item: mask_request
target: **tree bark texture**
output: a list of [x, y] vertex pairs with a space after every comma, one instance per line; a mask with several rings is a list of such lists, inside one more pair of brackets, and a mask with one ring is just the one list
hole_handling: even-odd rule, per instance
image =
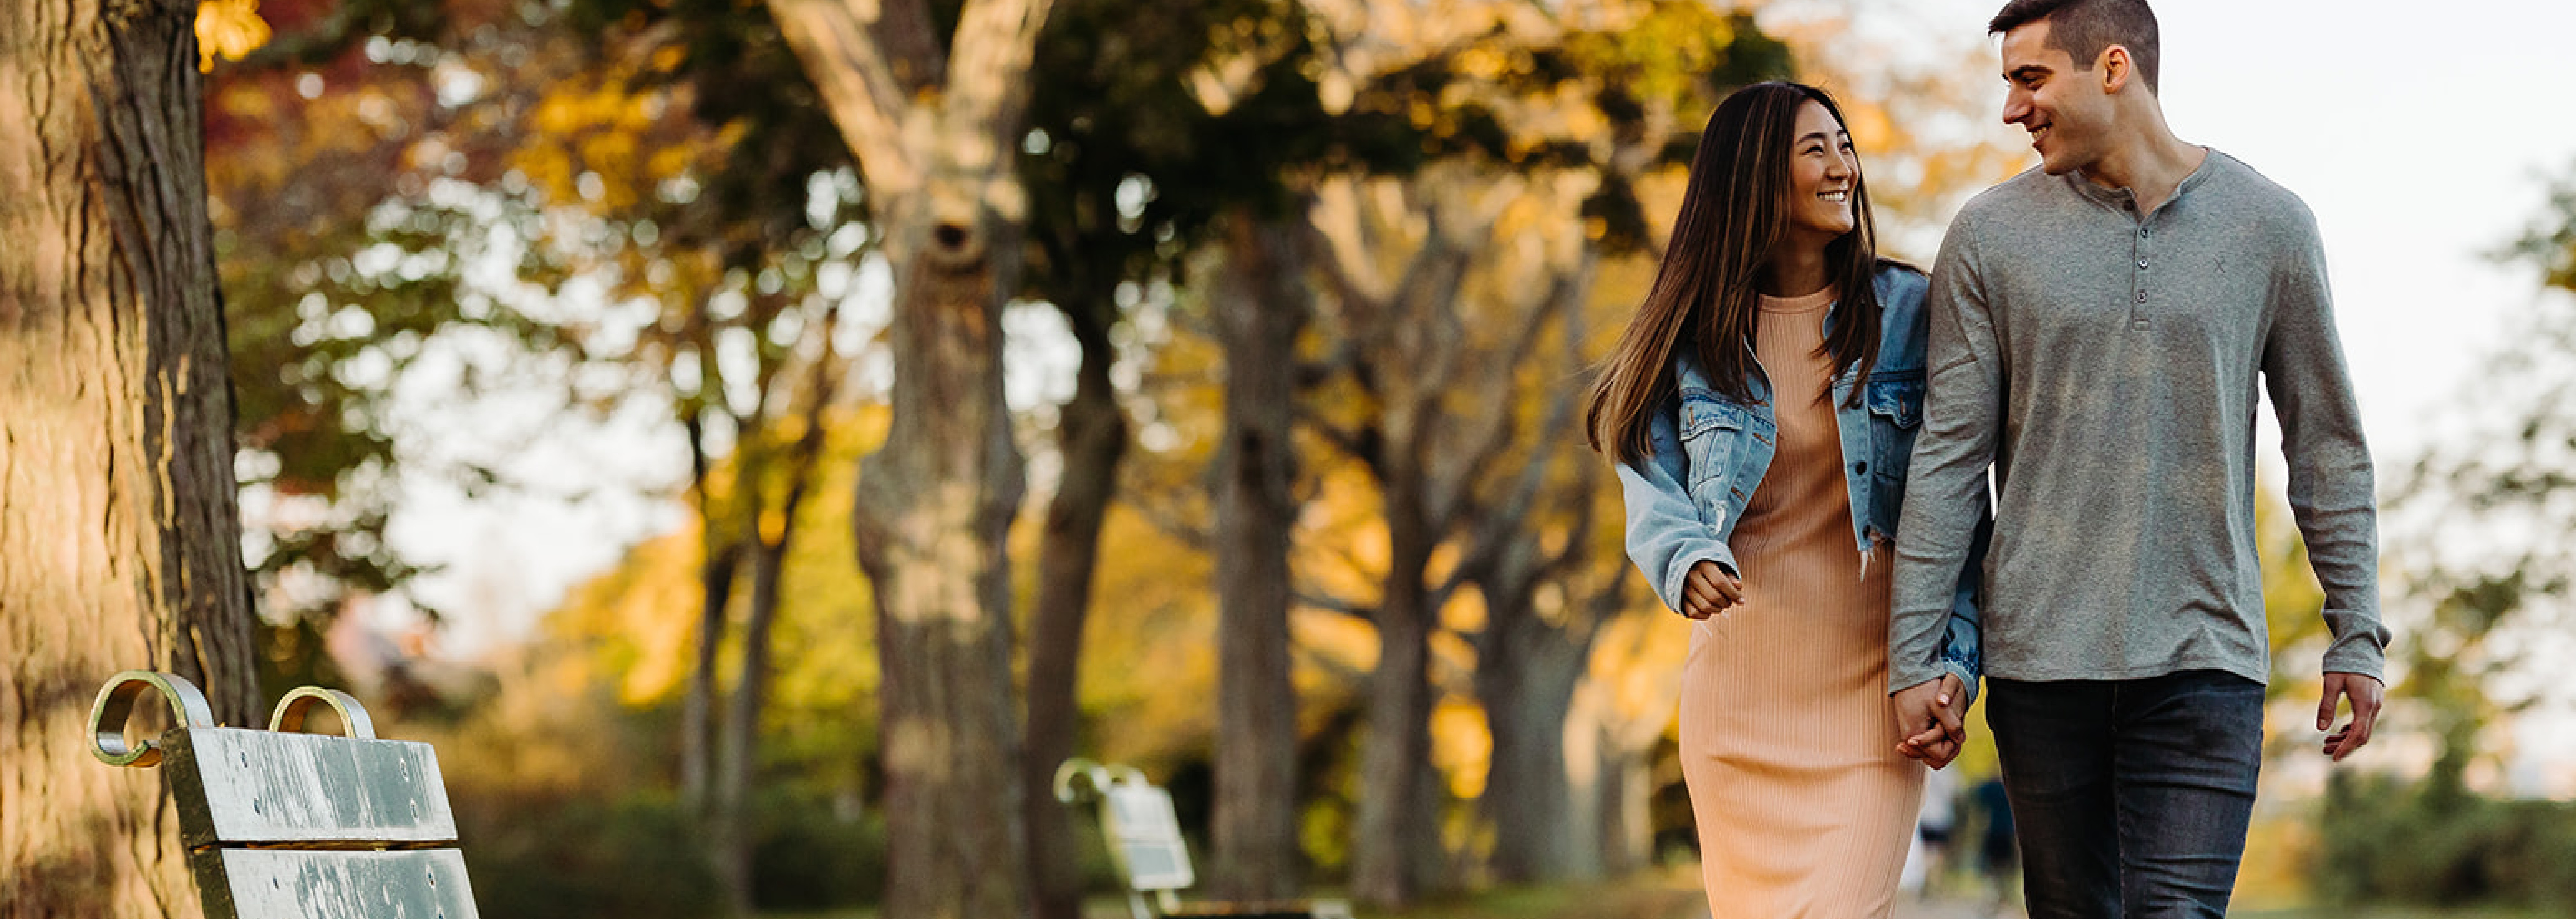
[[1216, 590], [1220, 607], [1217, 741], [1213, 817], [1213, 889], [1238, 901], [1283, 899], [1296, 895], [1300, 870], [1296, 803], [1297, 701], [1291, 675], [1289, 550], [1294, 519], [1296, 459], [1292, 437], [1296, 392], [1296, 340], [1310, 318], [1301, 236], [1294, 226], [1259, 222], [1249, 214], [1238, 214], [1227, 231], [1227, 260], [1211, 305], [1227, 368], [1223, 438], [1216, 460]]
[[1394, 468], [1382, 480], [1390, 544], [1384, 594], [1374, 618], [1379, 640], [1379, 657], [1369, 685], [1355, 856], [1354, 894], [1365, 903], [1387, 909], [1409, 904], [1422, 890], [1425, 850], [1441, 845], [1422, 774], [1429, 764], [1429, 719], [1434, 703], [1428, 668], [1434, 611], [1425, 582], [1426, 569], [1439, 537], [1432, 529], [1418, 469]]
[[1082, 892], [1071, 811], [1049, 793], [1055, 768], [1074, 754], [1077, 740], [1080, 653], [1096, 569], [1103, 523], [1115, 489], [1117, 470], [1129, 440], [1127, 424], [1110, 375], [1117, 354], [1108, 332], [1114, 308], [1106, 297], [1092, 301], [1060, 304], [1082, 353], [1075, 394], [1059, 413], [1059, 444], [1064, 470], [1041, 534], [1039, 584], [1031, 625], [1022, 782], [1026, 789], [1024, 818], [1028, 832], [1033, 915], [1040, 919], [1078, 919]]
[[240, 550], [226, 351], [203, 176], [201, 85], [190, 2], [13, 4], [0, 19], [0, 241], [0, 662], [0, 917], [193, 917], [200, 911], [164, 786], [153, 770], [108, 767], [91, 756], [87, 720], [91, 701], [108, 676], [130, 667], [171, 671], [200, 684], [222, 723], [249, 725], [257, 715], [251, 598]]
[[1011, 664], [1011, 611], [1005, 537], [1026, 485], [1002, 393], [1000, 312], [1017, 285], [1027, 201], [1014, 171], [1036, 38], [1047, 16], [1050, 0], [967, 0], [945, 50], [938, 44], [925, 0], [770, 0], [769, 7], [856, 157], [896, 286], [890, 337], [895, 372], [890, 427], [882, 448], [861, 462], [854, 519], [857, 554], [875, 595], [881, 672], [881, 756], [890, 839], [885, 914], [889, 919], [1020, 917], [1028, 903], [1020, 735]]
[[1579, 844], [1574, 826], [1564, 733], [1574, 690], [1589, 662], [1590, 632], [1552, 628], [1540, 618], [1527, 591], [1489, 597], [1487, 636], [1479, 645], [1476, 685], [1491, 735], [1492, 753], [1483, 801], [1496, 832], [1492, 866], [1496, 879], [1513, 885], [1567, 881], [1575, 871], [1573, 849]]

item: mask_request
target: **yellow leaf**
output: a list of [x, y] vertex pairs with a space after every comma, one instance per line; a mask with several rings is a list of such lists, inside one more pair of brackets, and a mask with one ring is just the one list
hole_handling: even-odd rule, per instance
[[201, 71], [210, 71], [217, 56], [237, 60], [266, 43], [272, 34], [270, 27], [257, 13], [257, 0], [207, 0], [199, 5], [194, 25], [199, 44]]

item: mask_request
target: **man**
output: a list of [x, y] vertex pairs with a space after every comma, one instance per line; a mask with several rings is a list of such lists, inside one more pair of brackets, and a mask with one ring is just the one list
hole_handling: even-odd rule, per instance
[[1932, 277], [1928, 400], [1900, 521], [1891, 626], [1891, 684], [1906, 733], [1945, 747], [1963, 735], [1934, 660], [1991, 465], [1999, 493], [1983, 626], [1986, 699], [2022, 851], [2030, 917], [2223, 916], [2241, 856], [2261, 758], [2268, 645], [2253, 525], [2257, 373], [2280, 418], [2290, 501], [2326, 597], [2324, 617], [2332, 633], [2318, 727], [2348, 698], [2353, 718], [2323, 741], [2338, 762], [2368, 742], [2380, 701], [2386, 633], [2378, 615], [2372, 470], [2330, 310], [2325, 264], [2311, 212], [2294, 196], [2227, 155], [2180, 141], [2166, 125], [2157, 99], [2158, 27], [2144, 0], [2014, 0], [1993, 19], [2009, 89], [2003, 119], [2028, 130], [2043, 164], [1978, 196], [1953, 221]]

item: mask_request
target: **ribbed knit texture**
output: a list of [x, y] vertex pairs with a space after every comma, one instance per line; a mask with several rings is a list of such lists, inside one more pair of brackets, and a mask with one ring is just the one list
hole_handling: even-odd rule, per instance
[[1873, 564], [1865, 574], [1854, 542], [1834, 410], [1824, 398], [1831, 376], [1830, 359], [1820, 355], [1824, 317], [1836, 294], [1831, 288], [1805, 298], [1761, 300], [1756, 351], [1776, 393], [1777, 451], [1730, 541], [1747, 591], [1746, 602], [1694, 626], [1682, 683], [1680, 751], [1702, 846], [1705, 883], [1714, 919], [1864, 919], [1889, 916], [1922, 791], [1924, 767], [1894, 752], [1898, 739], [1885, 686], [1890, 566]]

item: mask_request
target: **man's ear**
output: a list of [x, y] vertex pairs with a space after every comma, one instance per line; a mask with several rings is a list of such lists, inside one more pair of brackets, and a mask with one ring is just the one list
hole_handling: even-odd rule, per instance
[[2106, 47], [2097, 61], [2096, 69], [2102, 82], [2102, 88], [2105, 94], [2116, 94], [2130, 84], [2135, 76], [2134, 63], [2128, 50], [2124, 45], [2113, 44]]

